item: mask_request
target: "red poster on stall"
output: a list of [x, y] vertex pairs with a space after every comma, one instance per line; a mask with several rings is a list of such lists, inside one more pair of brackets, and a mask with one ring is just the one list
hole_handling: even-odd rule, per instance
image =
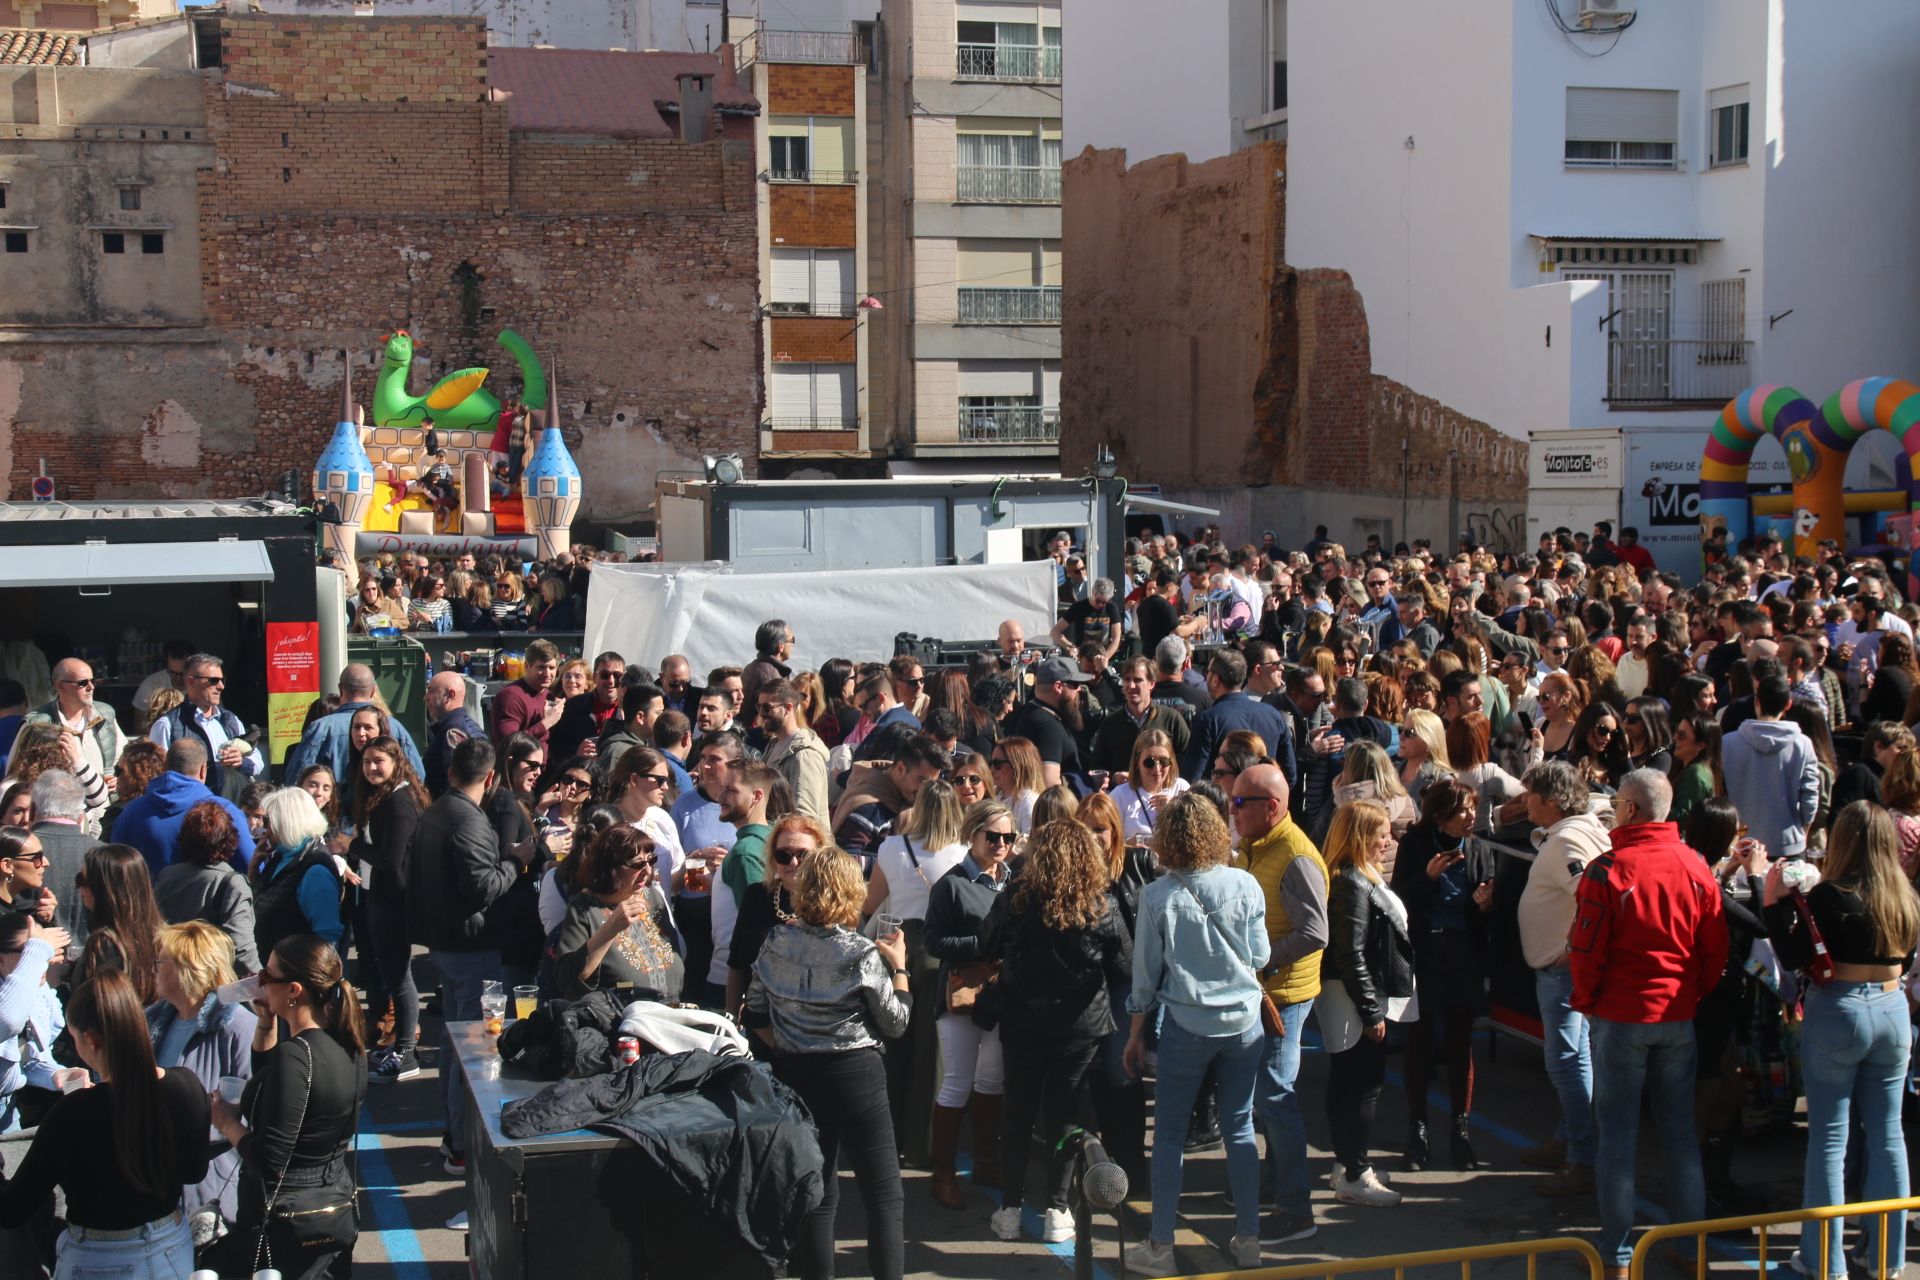
[[266, 676], [268, 695], [270, 762], [282, 764], [290, 747], [298, 742], [308, 708], [320, 693], [318, 621], [268, 622], [266, 630], [267, 655]]

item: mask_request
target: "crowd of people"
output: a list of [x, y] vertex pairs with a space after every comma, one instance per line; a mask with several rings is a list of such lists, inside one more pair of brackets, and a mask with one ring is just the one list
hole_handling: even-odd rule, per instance
[[[1391, 1052], [1406, 1053], [1406, 1166], [1482, 1167], [1473, 1139], [1474, 1030], [1501, 964], [1530, 969], [1560, 1116], [1555, 1138], [1523, 1156], [1546, 1198], [1592, 1197], [1609, 1276], [1627, 1272], [1643, 1101], [1649, 1105], [1674, 1221], [1759, 1208], [1732, 1172], [1749, 1125], [1806, 1097], [1806, 1205], [1903, 1196], [1920, 806], [1918, 611], [1877, 559], [1790, 559], [1776, 541], [1713, 547], [1693, 587], [1656, 569], [1630, 530], [1548, 534], [1527, 554], [1310, 544], [1225, 546], [1214, 531], [1129, 541], [1121, 582], [1095, 576], [1055, 538], [1060, 622], [1039, 646], [1012, 620], [966, 665], [832, 660], [798, 671], [791, 627], [768, 619], [741, 663], [696, 676], [685, 656], [602, 653], [571, 663], [543, 637], [480, 718], [455, 672], [431, 679], [424, 742], [396, 722], [367, 667], [348, 665], [288, 756], [281, 786], [223, 702], [220, 659], [182, 645], [154, 692], [180, 695], [137, 739], [123, 733], [76, 659], [55, 666], [55, 701], [21, 716], [0, 812], [0, 1130], [39, 1129], [0, 1191], [0, 1222], [27, 1226], [51, 1263], [51, 1188], [66, 1190], [61, 1274], [105, 1259], [243, 1274], [270, 1251], [286, 1276], [336, 1274], [353, 1241], [326, 1208], [352, 1202], [346, 1149], [364, 1090], [421, 1075], [421, 977], [437, 984], [443, 1165], [460, 1174], [471, 1151], [448, 1026], [479, 1019], [489, 985], [700, 1004], [729, 1014], [812, 1115], [828, 1170], [849, 1167], [863, 1199], [873, 1275], [903, 1272], [903, 1165], [927, 1168], [931, 1198], [958, 1213], [997, 1192], [983, 1227], [999, 1238], [1072, 1239], [1070, 1130], [1090, 1129], [1151, 1200], [1151, 1229], [1124, 1259], [1130, 1274], [1170, 1275], [1185, 1156], [1223, 1145], [1235, 1219], [1227, 1253], [1242, 1268], [1315, 1233], [1305, 1111], [1325, 1109], [1337, 1200], [1383, 1211], [1400, 1203], [1373, 1131]], [[837, 1178], [792, 1259], [796, 1275], [832, 1274]], [[1828, 1248], [1809, 1226], [1792, 1266], [1817, 1280], [1839, 1280], [1850, 1256], [1837, 1223]], [[1309, 1017], [1332, 1059], [1323, 1099], [1297, 1091]], [[442, 568], [408, 557], [414, 603], [443, 598]], [[1448, 1081], [1443, 1157], [1426, 1100], [1437, 1072]], [[1885, 1250], [1897, 1268], [1906, 1230], [1893, 1214]], [[1871, 1223], [1853, 1253], [1879, 1257]]]

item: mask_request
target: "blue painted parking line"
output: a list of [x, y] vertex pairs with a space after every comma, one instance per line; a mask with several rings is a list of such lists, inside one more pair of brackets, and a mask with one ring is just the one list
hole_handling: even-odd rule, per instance
[[428, 1280], [430, 1273], [419, 1236], [411, 1221], [397, 1183], [380, 1134], [363, 1132], [356, 1135], [355, 1144], [365, 1202], [375, 1231], [360, 1234], [363, 1241], [370, 1233], [378, 1240], [389, 1263], [394, 1280]]
[[[1073, 1241], [1048, 1243], [1038, 1240], [1044, 1224], [1041, 1214], [1030, 1206], [1022, 1205], [1022, 1225], [1033, 1243], [1038, 1243], [1069, 1268], [1075, 1265], [1075, 1245]], [[966, 1152], [956, 1154], [956, 1174], [967, 1178], [971, 1173], [970, 1160]], [[991, 1201], [996, 1209], [1004, 1203], [1001, 1194], [997, 1189], [975, 1188]], [[1112, 1276], [1096, 1260], [1093, 1267], [1095, 1280], [1112, 1280]]]

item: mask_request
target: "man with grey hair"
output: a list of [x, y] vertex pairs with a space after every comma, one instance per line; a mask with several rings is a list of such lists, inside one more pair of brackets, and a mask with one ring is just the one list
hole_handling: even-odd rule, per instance
[[1052, 630], [1051, 637], [1056, 645], [1071, 644], [1082, 657], [1098, 656], [1110, 663], [1118, 650], [1124, 633], [1124, 610], [1117, 599], [1113, 580], [1103, 577], [1094, 580], [1086, 596], [1070, 605]]
[[300, 740], [287, 754], [284, 777], [295, 782], [306, 768], [316, 763], [327, 766], [333, 773], [338, 787], [351, 791], [351, 728], [355, 713], [368, 708], [378, 712], [384, 725], [382, 732], [397, 739], [416, 777], [425, 777], [424, 763], [408, 730], [380, 701], [377, 682], [371, 667], [355, 662], [343, 667], [338, 680], [340, 707], [308, 724]]
[[87, 851], [102, 842], [84, 830], [85, 789], [70, 772], [49, 769], [41, 773], [31, 788], [33, 828], [47, 859], [43, 885], [55, 898], [55, 925], [67, 929], [76, 948], [86, 941], [85, 917], [75, 883]]
[[95, 701], [96, 684], [91, 666], [79, 659], [69, 657], [55, 664], [50, 673], [56, 697], [25, 718], [24, 725], [46, 724], [60, 728], [68, 738], [70, 751], [77, 747], [80, 760], [104, 780], [110, 778], [125, 743], [113, 706]]
[[203, 744], [208, 754], [208, 783], [213, 790], [233, 801], [250, 781], [266, 774], [266, 762], [259, 747], [245, 740], [246, 727], [234, 713], [224, 707], [224, 660], [207, 652], [190, 656], [184, 665], [186, 702], [155, 721], [150, 732], [151, 740], [165, 748], [178, 738], [192, 737]]
[[1717, 985], [1725, 970], [1730, 945], [1719, 886], [1704, 860], [1681, 840], [1676, 824], [1666, 821], [1672, 800], [1671, 784], [1656, 770], [1639, 769], [1627, 774], [1614, 798], [1610, 849], [1587, 864], [1578, 886], [1570, 949], [1573, 1009], [1591, 1019], [1597, 1135], [1596, 1192], [1602, 1222], [1598, 1247], [1611, 1279], [1624, 1276], [1633, 1252], [1629, 1239], [1634, 1214], [1636, 1145], [1643, 1095], [1649, 1100], [1664, 1159], [1666, 1206], [1674, 1222], [1693, 1222], [1705, 1217], [1705, 1182], [1694, 1122], [1696, 1045], [1692, 1021], [1701, 998]]
[[1154, 657], [1157, 679], [1152, 691], [1154, 705], [1168, 706], [1189, 719], [1212, 705], [1212, 700], [1206, 689], [1187, 680], [1185, 676], [1189, 666], [1190, 653], [1187, 643], [1178, 636], [1170, 635], [1163, 638], [1155, 648]]
[[1576, 888], [1587, 866], [1610, 848], [1607, 829], [1590, 811], [1590, 787], [1573, 764], [1556, 760], [1539, 764], [1525, 774], [1525, 803], [1536, 853], [1517, 907], [1517, 920], [1524, 958], [1535, 973], [1547, 1074], [1561, 1101], [1562, 1117], [1553, 1140], [1521, 1154], [1526, 1163], [1556, 1171], [1535, 1186], [1535, 1193], [1554, 1199], [1592, 1193], [1597, 1140], [1592, 1117], [1593, 1080], [1589, 1031], [1584, 1014], [1573, 1011], [1568, 939], [1576, 912]]

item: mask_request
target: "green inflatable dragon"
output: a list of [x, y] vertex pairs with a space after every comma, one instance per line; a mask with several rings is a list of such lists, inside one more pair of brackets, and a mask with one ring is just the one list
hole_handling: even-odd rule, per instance
[[[409, 333], [400, 329], [386, 338], [383, 362], [376, 381], [372, 405], [374, 425], [388, 427], [418, 427], [430, 415], [439, 430], [494, 431], [501, 411], [500, 401], [481, 387], [490, 370], [483, 368], [462, 369], [445, 375], [423, 396], [410, 395], [406, 389], [413, 357], [413, 341]], [[514, 356], [521, 370], [524, 404], [544, 407], [547, 395], [545, 374], [530, 345], [516, 332], [503, 329], [498, 340], [500, 346]]]

